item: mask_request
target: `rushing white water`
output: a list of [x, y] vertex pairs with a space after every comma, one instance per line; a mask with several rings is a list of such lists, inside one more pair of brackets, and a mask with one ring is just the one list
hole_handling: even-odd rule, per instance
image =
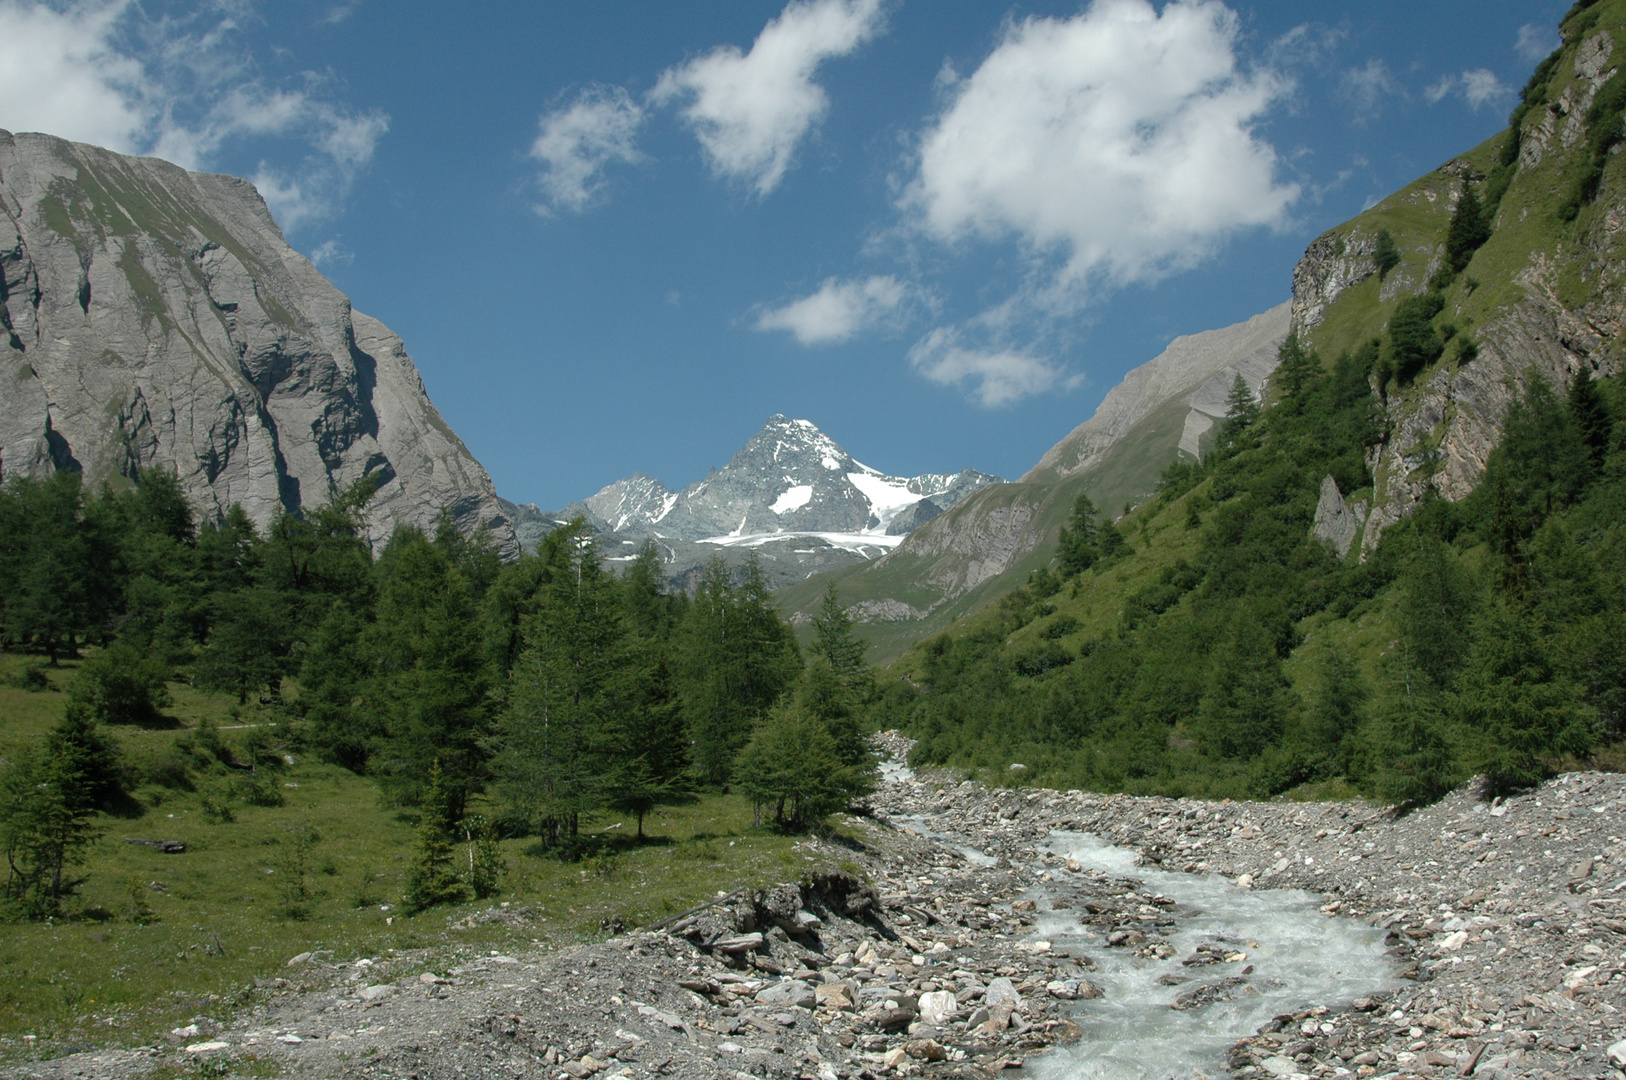
[[[1050, 910], [1050, 899], [1073, 894], [1052, 889], [1029, 893], [1039, 904], [1033, 937], [1051, 941], [1055, 950], [1092, 959], [1097, 967], [1088, 978], [1105, 992], [1102, 998], [1079, 1001], [1070, 1016], [1083, 1032], [1082, 1040], [1032, 1060], [1034, 1074], [1047, 1080], [1079, 1078], [1160, 1078], [1225, 1075], [1227, 1047], [1279, 1014], [1320, 1005], [1334, 1007], [1395, 984], [1394, 970], [1384, 954], [1381, 931], [1353, 921], [1322, 916], [1314, 895], [1298, 890], [1243, 890], [1221, 876], [1178, 873], [1136, 866], [1134, 852], [1109, 846], [1091, 835], [1054, 832], [1046, 847], [1057, 855], [1072, 858], [1082, 867], [1139, 880], [1142, 893], [1157, 893], [1177, 903], [1170, 911], [1177, 925], [1161, 932], [1177, 952], [1168, 960], [1137, 958], [1129, 948], [1107, 948], [1095, 928], [1080, 926], [1078, 909]], [[1235, 997], [1184, 1011], [1169, 1007], [1179, 995], [1242, 973], [1251, 964], [1245, 985], [1232, 988]], [[1246, 960], [1187, 968], [1180, 963], [1206, 941], [1246, 955]], [[1190, 980], [1171, 986], [1157, 981], [1166, 975]]]

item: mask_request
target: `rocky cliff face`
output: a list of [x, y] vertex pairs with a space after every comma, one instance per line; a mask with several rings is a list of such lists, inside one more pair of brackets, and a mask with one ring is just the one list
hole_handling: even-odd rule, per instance
[[[1523, 120], [1517, 168], [1495, 214], [1493, 235], [1444, 294], [1447, 306], [1437, 322], [1459, 332], [1444, 358], [1407, 387], [1373, 385], [1385, 406], [1387, 434], [1368, 459], [1375, 486], [1359, 549], [1370, 553], [1387, 526], [1409, 514], [1431, 488], [1449, 500], [1461, 499], [1474, 490], [1497, 443], [1508, 407], [1537, 377], [1560, 389], [1584, 366], [1600, 376], [1618, 371], [1617, 339], [1626, 313], [1626, 187], [1616, 167], [1609, 168], [1596, 200], [1570, 222], [1557, 213], [1560, 200], [1572, 189], [1587, 150], [1587, 110], [1617, 69], [1614, 40], [1622, 28], [1605, 25], [1566, 43], [1544, 98]], [[1424, 291], [1443, 260], [1446, 228], [1466, 184], [1474, 184], [1483, 198], [1505, 134], [1450, 162], [1312, 243], [1294, 273], [1293, 325], [1328, 357], [1383, 333], [1395, 301]], [[1389, 229], [1404, 256], [1399, 266], [1382, 278], [1373, 259], [1378, 229]], [[1459, 352], [1462, 342], [1472, 342], [1468, 360]]]
[[1180, 437], [1179, 450], [1197, 457], [1201, 439], [1226, 412], [1226, 399], [1239, 373], [1257, 393], [1276, 366], [1278, 347], [1289, 331], [1291, 303], [1285, 303], [1230, 327], [1178, 337], [1160, 355], [1131, 371], [1103, 400], [1092, 416], [1049, 450], [1023, 480], [1066, 479], [1099, 465], [1113, 446], [1136, 425], [1171, 401], [1182, 399], [1190, 406]]
[[513, 529], [498, 505], [490, 478], [433, 407], [402, 341], [379, 321], [360, 313], [302, 256], [289, 247], [255, 188], [243, 179], [187, 172], [161, 160], [129, 157], [44, 135], [0, 133], [0, 418], [0, 473], [6, 476], [75, 468], [95, 485], [155, 465], [174, 470], [199, 512], [211, 518], [238, 502], [262, 528], [281, 512], [319, 504], [357, 479], [371, 475], [380, 485], [367, 517], [370, 539], [381, 542], [400, 521], [431, 528], [440, 508], [447, 506], [463, 529], [488, 528], [506, 554], [517, 552]]

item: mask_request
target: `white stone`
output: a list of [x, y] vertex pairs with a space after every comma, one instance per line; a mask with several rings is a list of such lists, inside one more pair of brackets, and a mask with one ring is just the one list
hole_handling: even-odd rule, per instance
[[933, 1027], [942, 1028], [959, 1009], [955, 993], [948, 991], [935, 991], [921, 995], [919, 1002], [919, 1009], [921, 1021]]

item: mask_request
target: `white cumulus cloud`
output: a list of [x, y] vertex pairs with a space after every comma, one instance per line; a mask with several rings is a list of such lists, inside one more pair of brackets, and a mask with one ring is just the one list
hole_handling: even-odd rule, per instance
[[975, 402], [985, 407], [996, 407], [1054, 389], [1059, 385], [1070, 386], [1075, 380], [1066, 378], [1063, 370], [1051, 360], [1015, 347], [966, 345], [958, 328], [938, 327], [913, 346], [908, 353], [908, 361], [915, 370], [930, 381], [941, 385], [964, 387]]
[[634, 163], [643, 157], [636, 148], [636, 136], [644, 120], [644, 110], [620, 87], [595, 86], [582, 91], [574, 101], [541, 117], [539, 133], [529, 153], [546, 166], [539, 179], [548, 203], [540, 208], [544, 213], [565, 210], [579, 212], [588, 206], [603, 184], [602, 175], [606, 166], [618, 162]]
[[803, 345], [838, 343], [848, 340], [860, 331], [884, 320], [898, 311], [909, 295], [910, 288], [893, 276], [887, 275], [858, 280], [826, 279], [813, 294], [759, 312], [755, 324], [757, 329], [765, 331], [787, 330]]
[[61, 11], [36, 3], [0, 0], [0, 125], [12, 131], [40, 131], [129, 153], [142, 147], [152, 121], [146, 73], [139, 62], [114, 50], [109, 41], [129, 4], [125, 1], [80, 4]]
[[1479, 68], [1464, 71], [1458, 75], [1446, 75], [1425, 90], [1424, 95], [1431, 104], [1436, 104], [1448, 96], [1456, 95], [1476, 111], [1486, 105], [1494, 105], [1511, 96], [1512, 90], [1501, 82], [1495, 74], [1487, 69]]
[[685, 101], [680, 115], [695, 133], [715, 174], [750, 184], [760, 198], [775, 190], [791, 163], [796, 146], [829, 110], [828, 95], [813, 78], [824, 61], [849, 54], [880, 31], [883, 13], [882, 0], [794, 0], [762, 30], [748, 53], [727, 44], [662, 73], [649, 99], [658, 104]]
[[0, 0], [0, 126], [13, 131], [39, 131], [128, 153], [150, 153], [191, 169], [210, 167], [227, 141], [267, 138], [294, 140], [298, 161], [262, 161], [254, 178], [285, 230], [333, 214], [388, 129], [389, 118], [381, 112], [357, 110], [329, 99], [323, 77], [304, 71], [291, 86], [274, 86], [258, 76], [228, 4], [204, 4], [189, 12], [175, 10], [154, 21], [133, 0], [76, 0], [60, 4], [31, 0]]
[[[1269, 71], [1244, 72], [1235, 53], [1237, 17], [1217, 0], [1171, 1], [1160, 14], [1147, 0], [1097, 0], [1074, 18], [1030, 18], [1008, 25], [998, 45], [971, 76], [948, 84], [946, 105], [919, 142], [917, 173], [905, 192], [904, 205], [920, 229], [937, 239], [1018, 237], [1033, 253], [1063, 261], [1055, 285], [1066, 294], [1091, 277], [1122, 283], [1151, 280], [1202, 260], [1226, 235], [1248, 227], [1280, 225], [1299, 188], [1276, 182], [1276, 154], [1252, 127], [1287, 88]], [[992, 352], [980, 360], [938, 348], [925, 371], [984, 371], [983, 400], [1006, 399], [1049, 378], [1050, 368], [1023, 353]]]

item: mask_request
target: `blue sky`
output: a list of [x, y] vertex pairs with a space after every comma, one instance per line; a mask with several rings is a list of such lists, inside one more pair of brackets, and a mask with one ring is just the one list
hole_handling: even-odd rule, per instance
[[811, 419], [865, 463], [900, 475], [974, 467], [1015, 478], [1082, 419], [1127, 370], [1159, 352], [1172, 337], [1237, 322], [1288, 298], [1294, 260], [1317, 234], [1502, 128], [1518, 87], [1551, 47], [1568, 0], [1321, 3], [973, 2], [969, 0], [600, 0], [457, 4], [408, 1], [0, 2], [0, 128], [43, 131], [256, 179], [296, 248], [310, 254], [355, 304], [402, 335], [437, 405], [509, 498], [556, 508], [638, 469], [681, 487], [725, 460], [775, 411]]

